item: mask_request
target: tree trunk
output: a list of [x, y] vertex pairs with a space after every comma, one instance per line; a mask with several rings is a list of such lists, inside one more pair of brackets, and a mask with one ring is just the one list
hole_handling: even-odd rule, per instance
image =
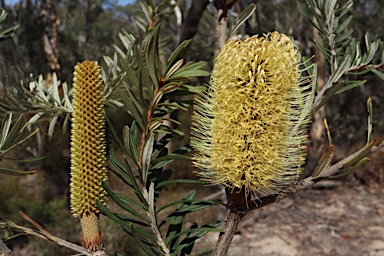
[[39, 16], [42, 21], [44, 25], [44, 31], [43, 38], [44, 50], [48, 71], [46, 75], [46, 86], [50, 86], [52, 82], [52, 74], [55, 73], [60, 81], [61, 74], [61, 66], [59, 62], [58, 34], [58, 30], [59, 20], [57, 14], [57, 7], [55, 1], [46, 0], [41, 1], [41, 7], [40, 11]]
[[209, 2], [209, 0], [200, 0], [198, 1], [192, 1], [192, 5], [184, 22], [183, 23], [182, 30], [179, 42], [180, 43], [186, 40], [193, 38], [193, 37], [197, 32], [198, 26], [203, 13], [207, 6]]

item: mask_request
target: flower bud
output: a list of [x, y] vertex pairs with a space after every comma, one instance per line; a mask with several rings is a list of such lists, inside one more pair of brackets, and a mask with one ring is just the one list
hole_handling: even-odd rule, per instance
[[102, 186], [102, 181], [106, 182], [107, 178], [106, 163], [106, 149], [105, 126], [104, 108], [103, 99], [103, 83], [99, 67], [97, 62], [85, 61], [75, 66], [73, 82], [73, 102], [74, 110], [72, 116], [71, 157], [70, 203], [72, 212], [75, 217], [80, 217], [80, 221], [82, 229], [82, 234], [81, 238], [83, 246], [90, 252], [103, 251], [102, 237], [99, 226], [99, 210], [96, 205], [96, 199], [105, 204], [106, 198], [106, 192]]
[[104, 114], [103, 95], [103, 83], [99, 67], [97, 62], [84, 61], [75, 66], [73, 85], [74, 94], [73, 97], [73, 103], [74, 109], [72, 117], [71, 165], [70, 200], [73, 215], [76, 217], [88, 212], [98, 213], [99, 211], [95, 203], [96, 200], [105, 202], [106, 191], [101, 186], [102, 181], [107, 181], [106, 162], [105, 120]]

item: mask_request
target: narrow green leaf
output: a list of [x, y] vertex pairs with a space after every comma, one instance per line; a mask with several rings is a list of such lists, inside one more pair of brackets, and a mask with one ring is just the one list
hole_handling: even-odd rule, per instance
[[368, 145], [371, 139], [372, 131], [373, 121], [373, 111], [372, 100], [370, 96], [367, 101], [367, 109], [369, 114], [368, 116], [367, 139], [367, 143]]
[[27, 136], [16, 142], [12, 142], [12, 144], [8, 144], [10, 145], [6, 148], [2, 148], [1, 154], [2, 156], [8, 152], [12, 150], [16, 147], [20, 145], [36, 134], [39, 130], [40, 129], [36, 129], [27, 135]]
[[151, 158], [153, 150], [154, 138], [155, 138], [154, 133], [150, 132], [147, 136], [147, 138], [145, 142], [145, 144], [142, 155], [142, 165], [141, 163], [142, 177], [143, 181], [146, 185], [147, 181], [149, 167], [151, 163]]
[[[115, 215], [123, 221], [130, 222], [128, 223], [133, 224], [145, 227], [145, 228], [149, 228], [150, 226], [148, 224], [133, 218], [129, 216], [123, 214], [115, 213]], [[150, 239], [154, 239], [156, 238], [152, 236], [147, 232], [143, 232], [143, 234], [146, 238]], [[129, 233], [130, 235], [132, 234], [130, 233]]]
[[120, 200], [125, 203], [132, 205], [144, 211], [147, 211], [147, 209], [142, 206], [144, 205], [142, 205], [128, 197], [121, 195], [117, 193], [115, 193], [115, 196]]
[[145, 102], [146, 100], [151, 98], [153, 94], [153, 86], [148, 86], [151, 85], [150, 75], [149, 75], [147, 67], [144, 62], [140, 51], [136, 45], [134, 48], [134, 53], [139, 71], [139, 77], [138, 75], [139, 85], [139, 98], [142, 102], [142, 104], [141, 104], [144, 108], [146, 107]]
[[154, 163], [156, 163], [167, 160], [190, 160], [190, 158], [191, 157], [187, 156], [176, 154], [170, 153], [172, 154], [169, 154], [165, 156], [157, 158], [152, 161], [152, 165]]
[[135, 240], [137, 244], [147, 255], [152, 256], [157, 256], [157, 254], [156, 254], [145, 245], [141, 239], [139, 239], [136, 233], [137, 232], [136, 227], [132, 226], [132, 235]]
[[335, 40], [335, 44], [339, 44], [346, 40], [350, 40], [350, 38], [353, 32], [353, 28], [349, 28], [351, 29], [348, 29], [345, 33], [341, 35], [336, 37]]
[[2, 123], [1, 130], [1, 134], [0, 147], [2, 150], [5, 149], [4, 147], [6, 139], [7, 139], [9, 130], [11, 125], [12, 119], [12, 114], [11, 112], [7, 112], [4, 116]]
[[63, 88], [63, 94], [64, 106], [69, 109], [71, 113], [73, 110], [73, 106], [71, 100], [70, 101], [69, 97], [72, 93], [72, 90], [69, 91], [68, 89], [67, 82], [66, 84], [65, 82], [61, 84]]
[[[174, 214], [174, 216], [173, 217], [169, 219], [170, 224], [169, 225], [166, 236], [166, 244], [170, 249], [173, 253], [176, 249], [178, 244], [179, 236], [176, 235], [180, 233], [181, 232], [184, 219], [186, 213], [182, 214]], [[183, 209], [184, 205], [184, 203], [180, 203], [174, 213], [179, 212]]]
[[136, 122], [133, 122], [130, 129], [129, 136], [129, 149], [131, 153], [132, 157], [132, 158], [135, 162], [138, 167], [138, 156], [139, 155], [138, 150], [138, 145], [136, 144], [139, 140], [140, 133], [139, 132]]
[[116, 152], [112, 147], [109, 151], [108, 158], [108, 163], [113, 171], [130, 187], [133, 189], [131, 178], [128, 174], [128, 172], [131, 172], [129, 164], [128, 166], [123, 165], [118, 158]]
[[[352, 89], [361, 85], [365, 84], [367, 80], [362, 80], [360, 81], [348, 81], [349, 83], [348, 85], [344, 86], [335, 93], [335, 95], [342, 93], [348, 90]], [[341, 82], [343, 82], [342, 80]]]
[[217, 228], [221, 223], [221, 221], [215, 221], [197, 228], [197, 224], [191, 226], [189, 230], [183, 231], [178, 234], [178, 236], [183, 236], [181, 235], [187, 234], [185, 238], [181, 241], [179, 246], [175, 252], [176, 253], [180, 252], [181, 251], [180, 255], [188, 255], [192, 252], [193, 246], [196, 240], [200, 238], [206, 234], [212, 232], [219, 232], [223, 230]]
[[[125, 147], [125, 146], [121, 141], [114, 128], [113, 125], [108, 117], [108, 115], [105, 115], [107, 126], [108, 132], [110, 132], [115, 140], [124, 151], [126, 153], [130, 156], [131, 156], [131, 154], [129, 150], [129, 147]], [[124, 128], [123, 130], [123, 139], [124, 137]], [[128, 134], [127, 136], [129, 136]]]
[[349, 24], [351, 21], [353, 17], [351, 14], [350, 16], [343, 21], [338, 27], [336, 31], [334, 33], [337, 35], [343, 31]]
[[[150, 223], [150, 222], [147, 218], [143, 217], [146, 215], [141, 214], [125, 203], [127, 201], [125, 200], [121, 200], [122, 196], [117, 194], [117, 193], [112, 192], [107, 185], [103, 182], [102, 185], [105, 190], [115, 203], [121, 207], [121, 208], [127, 212], [128, 212], [134, 216], [147, 222]], [[140, 207], [141, 208], [145, 209], [141, 204]]]
[[341, 8], [338, 9], [341, 11], [338, 15], [340, 17], [344, 16], [350, 9], [351, 8], [353, 4], [353, 0], [351, 0], [347, 1]]
[[163, 70], [163, 74], [167, 74], [170, 73], [170, 68], [177, 64], [176, 63], [176, 62], [180, 62], [184, 57], [190, 46], [192, 42], [192, 40], [186, 40], [179, 45], [169, 58], [167, 64]]
[[132, 69], [128, 65], [125, 61], [121, 61], [122, 66], [123, 68], [126, 73], [127, 78], [130, 84], [133, 85], [136, 90], [138, 90], [140, 86], [139, 84], [139, 80], [136, 76]]
[[59, 87], [61, 83], [58, 79], [56, 74], [55, 71], [52, 75], [52, 84], [50, 88], [52, 88], [53, 92], [52, 93], [55, 104], [56, 105], [61, 105], [61, 100], [59, 94]]
[[256, 5], [253, 3], [252, 3], [246, 7], [239, 15], [232, 26], [229, 29], [227, 33], [227, 39], [231, 37], [232, 33], [238, 29], [255, 11], [256, 9]]
[[368, 158], [364, 158], [360, 160], [357, 163], [352, 166], [346, 171], [342, 173], [337, 175], [330, 176], [327, 178], [339, 178], [347, 175], [352, 173], [362, 165], [367, 162], [370, 162], [370, 159]]
[[183, 84], [176, 87], [175, 90], [167, 92], [164, 97], [166, 99], [177, 96], [184, 96], [193, 95], [197, 94], [206, 90], [208, 88], [205, 86], [195, 86], [195, 88], [191, 88], [190, 86], [186, 85]]
[[39, 112], [37, 113], [28, 120], [28, 123], [31, 124], [36, 123], [39, 119], [40, 117], [44, 115], [44, 112]]
[[51, 118], [49, 123], [48, 134], [49, 138], [52, 138], [53, 132], [54, 134], [54, 129], [55, 127], [59, 116], [55, 116]]
[[169, 164], [175, 160], [172, 159], [170, 160], [166, 160], [159, 162], [158, 162], [151, 166], [151, 169], [159, 169], [167, 165], [168, 164]]
[[174, 73], [180, 69], [184, 62], [184, 59], [181, 59], [175, 63], [171, 68], [169, 68], [168, 72], [165, 74], [164, 79], [165, 80], [172, 76]]
[[2, 135], [0, 145], [0, 149], [3, 151], [9, 148], [21, 135], [25, 127], [24, 115], [20, 115], [16, 121], [14, 123], [12, 127], [9, 132], [9, 125], [11, 124], [12, 120], [12, 113], [8, 112], [4, 115], [2, 127], [1, 130]]
[[198, 62], [188, 65], [186, 65], [173, 74], [170, 78], [165, 80], [166, 82], [171, 81], [182, 78], [198, 77], [207, 76], [209, 75], [209, 72], [201, 69], [206, 66], [206, 63], [204, 62]]
[[[158, 61], [156, 60], [159, 58], [157, 49], [159, 36], [159, 27], [157, 26], [153, 31], [153, 33], [151, 33], [151, 37], [148, 41], [148, 45], [146, 47], [146, 55], [145, 53], [147, 68], [148, 66], [148, 72], [150, 77], [152, 81], [153, 88], [157, 88], [159, 79], [157, 71], [157, 67], [156, 65]], [[146, 87], [151, 87], [148, 83]]]
[[335, 146], [333, 145], [329, 145], [322, 155], [319, 161], [315, 170], [311, 175], [313, 178], [317, 178], [318, 176], [322, 174], [322, 172], [326, 170], [329, 167], [335, 153]]
[[327, 24], [332, 24], [332, 19], [335, 15], [334, 14], [335, 10], [335, 6], [337, 2], [337, 0], [328, 0], [326, 1], [325, 2], [325, 10], [327, 13], [327, 21], [326, 19]]
[[345, 168], [349, 167], [355, 164], [365, 157], [371, 153], [371, 149], [374, 147], [378, 147], [384, 140], [384, 135], [381, 135], [374, 140], [363, 148], [363, 149], [359, 151], [359, 153], [355, 155], [352, 159], [343, 165], [344, 169]]
[[141, 113], [143, 112], [143, 107], [138, 101], [136, 98], [136, 97], [127, 84], [128, 83], [123, 82], [123, 84], [129, 97], [132, 101], [132, 102], [140, 114]]
[[133, 189], [138, 198], [143, 205], [147, 210], [148, 207], [148, 203], [146, 199], [144, 198], [142, 189], [140, 189], [140, 187], [138, 185], [135, 177], [129, 166], [129, 164], [126, 158], [124, 156], [125, 164], [126, 166], [129, 171], [127, 173], [129, 176], [132, 183]]
[[198, 180], [180, 179], [176, 179], [174, 180], [164, 181], [157, 184], [156, 188], [158, 188], [162, 187], [166, 185], [173, 184], [177, 184], [181, 183], [186, 184], [206, 184], [202, 181]]
[[152, 229], [156, 235], [156, 236], [158, 239], [162, 239], [161, 232], [160, 232], [156, 217], [155, 204], [155, 195], [154, 184], [155, 183], [151, 182], [149, 187], [148, 196], [148, 205], [149, 203], [148, 211], [151, 219], [151, 223]]
[[153, 132], [165, 134], [170, 134], [175, 135], [182, 136], [186, 135], [183, 132], [176, 129], [172, 129], [169, 127], [165, 125], [160, 125], [158, 129]]
[[23, 171], [17, 170], [6, 168], [0, 167], [0, 173], [1, 173], [9, 175], [18, 176], [29, 175], [33, 174], [37, 172], [37, 170], [27, 171]]
[[96, 204], [101, 213], [103, 214], [110, 219], [121, 226], [122, 227], [128, 232], [131, 234], [131, 230], [133, 225], [129, 222], [125, 220], [122, 220], [119, 216], [108, 209], [104, 204], [100, 203], [100, 201], [96, 200]]
[[372, 69], [371, 71], [382, 80], [384, 81], [384, 73], [376, 69]]
[[143, 129], [143, 125], [142, 122], [143, 120], [141, 115], [139, 111], [136, 107], [132, 102], [131, 98], [126, 95], [122, 90], [119, 90], [118, 93], [120, 97], [120, 98], [126, 107], [128, 111], [128, 112], [135, 120], [139, 126]]

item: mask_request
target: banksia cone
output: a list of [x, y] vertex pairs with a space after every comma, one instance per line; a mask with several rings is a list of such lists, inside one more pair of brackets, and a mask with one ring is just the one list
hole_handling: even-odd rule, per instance
[[82, 228], [82, 238], [84, 247], [91, 251], [98, 251], [102, 245], [99, 227], [99, 211], [96, 205], [96, 199], [105, 204], [106, 191], [102, 188], [102, 181], [107, 181], [106, 161], [105, 122], [103, 100], [103, 83], [99, 67], [97, 62], [85, 61], [75, 66], [73, 85], [74, 94], [73, 99], [74, 110], [72, 115], [71, 168], [70, 195], [70, 203], [72, 212], [75, 217], [80, 217]]
[[296, 180], [301, 171], [305, 158], [305, 148], [303, 144], [307, 138], [307, 129], [309, 122], [309, 107], [304, 107], [310, 93], [310, 85], [303, 85], [305, 78], [301, 76], [300, 63], [300, 54], [290, 38], [274, 31], [262, 37], [254, 36], [245, 40], [229, 41], [224, 45], [215, 61], [211, 75], [210, 88], [198, 96], [193, 119], [194, 127], [192, 131], [192, 145], [197, 151], [193, 157], [193, 164], [200, 169], [199, 174], [204, 180], [212, 184], [223, 184], [229, 189], [245, 189], [246, 194], [254, 194], [261, 193], [266, 195], [280, 191]]

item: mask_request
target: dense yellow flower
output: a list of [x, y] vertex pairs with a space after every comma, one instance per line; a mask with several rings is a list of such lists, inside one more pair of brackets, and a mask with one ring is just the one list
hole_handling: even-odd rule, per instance
[[106, 191], [101, 186], [102, 181], [107, 181], [106, 162], [105, 121], [103, 99], [103, 83], [99, 67], [97, 62], [85, 61], [75, 66], [73, 82], [73, 88], [74, 92], [73, 101], [74, 109], [72, 117], [71, 166], [70, 199], [71, 208], [72, 212], [75, 217], [91, 213], [100, 213], [95, 203], [96, 200], [105, 202]]
[[248, 194], [258, 192], [265, 194], [275, 193], [295, 181], [300, 173], [305, 159], [305, 148], [303, 144], [307, 138], [307, 129], [309, 122], [309, 108], [304, 106], [312, 90], [308, 90], [312, 85], [303, 85], [305, 78], [301, 77], [300, 62], [300, 55], [291, 38], [277, 32], [273, 32], [262, 37], [254, 36], [245, 40], [229, 41], [224, 45], [216, 59], [211, 75], [210, 88], [198, 96], [193, 119], [194, 127], [192, 131], [192, 146], [198, 151], [193, 157], [193, 164], [200, 169], [199, 174], [203, 179], [213, 184], [222, 184], [230, 188], [244, 188]]

